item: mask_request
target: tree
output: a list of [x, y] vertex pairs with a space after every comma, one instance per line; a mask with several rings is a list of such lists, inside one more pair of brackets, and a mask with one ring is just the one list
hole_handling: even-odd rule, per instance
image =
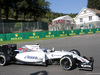
[[2, 0], [2, 8], [6, 9], [5, 10], [6, 20], [8, 20], [8, 17], [9, 9], [12, 5], [12, 0]]
[[0, 23], [1, 21], [1, 9], [3, 5], [4, 1], [5, 0], [0, 0]]
[[0, 1], [0, 23], [1, 21], [1, 3], [2, 5], [1, 0]]
[[13, 11], [15, 14], [15, 16], [14, 16], [17, 21], [18, 19], [18, 9], [17, 2], [18, 4], [19, 0], [12, 0], [12, 7]]
[[25, 15], [30, 13], [31, 15], [29, 16], [34, 16], [34, 21], [36, 22], [37, 21], [47, 13], [48, 10], [49, 12], [49, 2], [47, 2], [44, 0], [20, 0], [17, 4], [18, 10], [23, 13], [24, 13], [24, 21], [25, 19]]
[[[6, 20], [8, 20], [9, 9], [12, 9], [14, 4], [14, 0], [0, 0], [0, 10], [1, 12], [1, 8], [5, 10]], [[15, 0], [17, 1], [19, 0]]]
[[49, 10], [49, 5], [50, 3], [44, 0], [32, 0], [31, 10], [33, 11], [31, 11], [33, 16], [34, 16], [34, 21], [38, 21], [38, 19], [45, 16], [45, 15], [50, 9]]
[[70, 13], [69, 16], [73, 18], [77, 15], [77, 13], [75, 14]]
[[88, 2], [87, 7], [90, 8], [96, 9], [100, 10], [100, 0], [88, 0]]
[[[49, 7], [50, 3], [48, 1], [42, 0], [0, 0], [0, 13], [2, 8], [3, 10], [4, 8], [6, 19], [7, 21], [9, 16], [11, 17], [11, 13], [8, 17], [9, 11], [14, 12], [12, 15], [15, 14], [13, 15], [17, 14], [16, 15], [15, 17], [17, 21], [19, 15], [23, 15], [24, 13], [24, 21], [26, 16], [26, 14], [28, 18], [30, 14], [30, 17], [33, 17], [34, 15], [34, 20], [32, 21], [36, 21], [34, 22], [41, 20], [41, 18], [45, 17], [45, 14], [49, 11], [50, 11]], [[0, 15], [1, 17], [1, 12]]]
[[23, 14], [24, 12], [24, 19], [25, 21], [25, 16], [28, 12], [28, 8], [29, 6], [26, 0], [22, 0], [24, 1], [19, 1], [17, 4], [18, 10], [22, 12]]

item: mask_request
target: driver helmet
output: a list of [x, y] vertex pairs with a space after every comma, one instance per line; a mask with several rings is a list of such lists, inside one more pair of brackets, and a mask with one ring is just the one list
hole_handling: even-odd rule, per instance
[[42, 51], [46, 52], [48, 51], [44, 48], [42, 48]]
[[36, 43], [36, 45], [39, 45], [39, 43]]

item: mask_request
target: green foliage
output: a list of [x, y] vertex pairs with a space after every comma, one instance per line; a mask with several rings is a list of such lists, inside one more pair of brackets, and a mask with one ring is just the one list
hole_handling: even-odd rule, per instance
[[75, 14], [72, 14], [72, 13], [68, 15], [73, 18], [77, 15], [77, 13]]
[[21, 28], [21, 23], [19, 22], [17, 23], [15, 23], [14, 28]]
[[100, 0], [88, 0], [88, 2], [87, 7], [90, 8], [96, 9], [100, 10]]
[[[44, 0], [0, 0], [0, 4], [2, 4], [2, 9], [6, 10], [5, 11], [6, 16], [5, 14], [7, 20], [8, 18], [8, 14], [12, 12], [9, 11], [13, 11], [9, 9], [14, 9], [13, 12], [16, 12], [16, 16], [15, 16], [17, 20], [19, 14], [17, 13], [21, 13], [19, 12], [24, 13], [24, 21], [26, 16], [27, 15], [31, 13], [30, 17], [31, 16], [34, 16], [34, 21], [38, 21], [38, 18], [43, 17], [45, 17], [43, 16], [47, 13], [46, 12], [50, 10], [49, 7], [49, 5], [50, 3]], [[11, 15], [10, 16], [11, 18]]]
[[4, 9], [1, 9], [1, 13], [4, 14]]
[[[5, 16], [7, 21], [9, 17], [10, 18], [13, 18], [17, 20], [15, 21], [19, 20], [24, 21], [22, 20], [27, 21], [31, 21], [38, 22], [36, 21], [43, 22], [51, 22], [53, 18], [54, 19], [58, 17], [66, 15], [67, 14], [59, 13], [51, 12], [50, 8], [48, 7], [50, 7], [50, 3], [48, 1], [42, 0], [0, 0], [1, 1], [0, 4], [2, 5], [1, 9], [3, 9], [1, 11], [3, 12], [1, 12], [3, 19]], [[74, 17], [77, 15], [75, 14], [68, 14], [72, 17]], [[19, 25], [15, 26], [16, 27]]]

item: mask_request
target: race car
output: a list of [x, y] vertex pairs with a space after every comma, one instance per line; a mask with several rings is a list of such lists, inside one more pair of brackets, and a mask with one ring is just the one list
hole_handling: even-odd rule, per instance
[[79, 51], [74, 49], [69, 51], [63, 51], [65, 50], [58, 51], [54, 49], [55, 48], [49, 49], [41, 48], [39, 44], [33, 45], [24, 45], [24, 46], [17, 49], [17, 44], [7, 44], [9, 45], [4, 45], [0, 46], [0, 65], [3, 66], [4, 66], [10, 63], [25, 64], [40, 64], [46, 66], [48, 66], [50, 64], [61, 64], [59, 65], [63, 68], [62, 69], [66, 70], [70, 70], [74, 68], [76, 66], [81, 69], [88, 70], [92, 71], [93, 69], [93, 64], [94, 60], [93, 57], [88, 58], [84, 56], [85, 57], [82, 57]]

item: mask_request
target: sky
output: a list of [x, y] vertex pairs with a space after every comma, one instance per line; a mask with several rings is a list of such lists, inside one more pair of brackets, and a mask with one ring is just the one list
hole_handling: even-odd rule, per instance
[[80, 12], [82, 8], [87, 7], [87, 1], [89, 0], [45, 0], [51, 3], [50, 6], [50, 8], [52, 12], [61, 13], [67, 14], [74, 13], [79, 13]]

